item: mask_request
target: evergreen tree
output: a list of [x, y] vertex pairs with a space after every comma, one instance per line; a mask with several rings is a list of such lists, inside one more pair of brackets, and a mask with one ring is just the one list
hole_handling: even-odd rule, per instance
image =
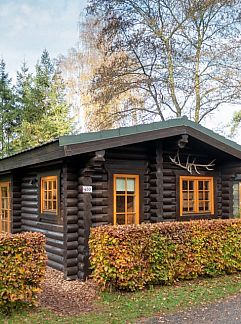
[[33, 74], [29, 73], [29, 69], [25, 61], [22, 65], [19, 72], [17, 70], [17, 80], [15, 88], [15, 109], [17, 113], [18, 117], [18, 123], [16, 129], [16, 136], [12, 144], [14, 151], [18, 151], [24, 148], [26, 148], [28, 143], [25, 142], [25, 137], [21, 136], [22, 132], [23, 133], [21, 128], [26, 118], [31, 118], [30, 115], [33, 109], [33, 103], [32, 105], [33, 99]]
[[44, 50], [41, 57], [40, 61], [36, 66], [36, 71], [35, 76], [31, 76], [26, 71], [22, 70], [18, 91], [21, 95], [20, 105], [22, 111], [21, 114], [21, 126], [19, 130], [18, 146], [22, 149], [25, 149], [53, 139], [61, 135], [64, 135], [70, 133], [72, 129], [72, 121], [69, 117], [69, 106], [66, 104], [65, 99], [64, 85], [60, 74], [50, 58], [47, 50]]
[[10, 154], [12, 152], [11, 143], [14, 136], [14, 130], [16, 123], [16, 118], [17, 118], [14, 105], [14, 98], [13, 89], [11, 84], [11, 80], [8, 75], [6, 71], [6, 65], [3, 59], [1, 59], [0, 64], [0, 142], [0, 156], [3, 157]]

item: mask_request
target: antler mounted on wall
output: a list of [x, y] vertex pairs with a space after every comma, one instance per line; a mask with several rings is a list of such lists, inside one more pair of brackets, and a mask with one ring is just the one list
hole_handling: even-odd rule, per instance
[[185, 164], [181, 164], [178, 150], [177, 152], [174, 158], [173, 159], [170, 155], [169, 157], [171, 161], [172, 162], [176, 165], [184, 169], [185, 169], [191, 174], [193, 173], [193, 169], [197, 174], [201, 174], [200, 173], [198, 170], [198, 168], [204, 168], [209, 171], [213, 171], [214, 169], [215, 164], [214, 163], [215, 159], [210, 162], [211, 163], [205, 164], [201, 164], [195, 163], [195, 157], [192, 162], [189, 162], [189, 158], [190, 156], [188, 154], [187, 160]]

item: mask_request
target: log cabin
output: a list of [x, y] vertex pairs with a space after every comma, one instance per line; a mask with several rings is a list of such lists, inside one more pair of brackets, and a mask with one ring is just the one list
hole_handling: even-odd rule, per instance
[[88, 273], [88, 238], [91, 227], [109, 224], [137, 224], [145, 222], [158, 222], [240, 217], [241, 197], [241, 146], [184, 117], [166, 121], [70, 136], [63, 136], [53, 141], [0, 160], [0, 232], [18, 233], [24, 231], [39, 231], [46, 235], [46, 249], [48, 256], [48, 265], [63, 272], [65, 279], [84, 279]]

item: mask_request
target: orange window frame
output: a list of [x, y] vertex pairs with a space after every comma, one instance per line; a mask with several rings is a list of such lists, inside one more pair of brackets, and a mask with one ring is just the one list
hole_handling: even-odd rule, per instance
[[[114, 187], [113, 185], [114, 193], [113, 191], [114, 205], [114, 217], [113, 222], [115, 226], [117, 223], [117, 214], [118, 214], [116, 210], [117, 209], [116, 198], [117, 197], [116, 190], [116, 179], [118, 178], [122, 178], [126, 180], [129, 179], [134, 179], [135, 181], [135, 189], [134, 193], [135, 199], [135, 205], [134, 203], [135, 209], [135, 224], [139, 224], [140, 219], [139, 210], [139, 175], [125, 174], [114, 174], [113, 177]], [[125, 211], [124, 213], [120, 212], [119, 214], [125, 214], [125, 224], [127, 224], [127, 214], [130, 214], [127, 209], [127, 197], [128, 195], [126, 191], [125, 192]]]
[[[188, 216], [188, 215], [201, 213], [202, 214], [214, 214], [214, 192], [213, 177], [206, 177], [186, 176], [180, 176], [180, 216]], [[194, 182], [194, 210], [190, 212], [184, 212], [183, 209], [183, 182], [186, 181], [190, 181], [190, 180]], [[199, 202], [203, 202], [208, 201], [203, 199], [199, 199], [199, 192], [205, 190], [199, 190], [198, 186], [199, 182], [200, 181], [208, 181], [209, 183], [209, 191], [208, 189], [209, 194], [209, 198], [208, 202], [210, 202], [209, 210], [207, 211], [200, 211], [199, 208]], [[189, 190], [186, 191], [189, 192]]]
[[[58, 213], [58, 176], [43, 176], [45, 177], [41, 177], [41, 213], [59, 214]], [[51, 204], [51, 208], [45, 208], [45, 204], [46, 202], [48, 207], [49, 203]], [[56, 208], [54, 208], [54, 201], [56, 204]], [[55, 183], [55, 188], [53, 188], [53, 183]], [[46, 182], [46, 188], [45, 190], [44, 186]], [[50, 190], [50, 183], [52, 183], [51, 188]], [[55, 195], [54, 195], [54, 190], [56, 191]], [[54, 196], [57, 197], [55, 199]], [[47, 200], [46, 198], [47, 196]]]
[[[0, 182], [0, 233], [11, 233], [11, 205], [10, 186], [10, 182], [8, 181], [6, 182]], [[2, 188], [7, 188], [6, 193], [8, 194], [7, 195], [3, 197], [2, 194]], [[6, 201], [4, 204], [6, 206], [3, 206], [3, 200], [4, 198]]]

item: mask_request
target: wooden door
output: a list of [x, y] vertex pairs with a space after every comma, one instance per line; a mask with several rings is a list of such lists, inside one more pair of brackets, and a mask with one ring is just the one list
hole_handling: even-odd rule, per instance
[[114, 177], [114, 194], [113, 192], [114, 198], [114, 225], [119, 224], [117, 225], [139, 224], [139, 203], [140, 205], [139, 196], [139, 175], [119, 174], [115, 174]]
[[11, 218], [10, 191], [10, 182], [0, 182], [0, 233], [10, 233], [11, 231]]

